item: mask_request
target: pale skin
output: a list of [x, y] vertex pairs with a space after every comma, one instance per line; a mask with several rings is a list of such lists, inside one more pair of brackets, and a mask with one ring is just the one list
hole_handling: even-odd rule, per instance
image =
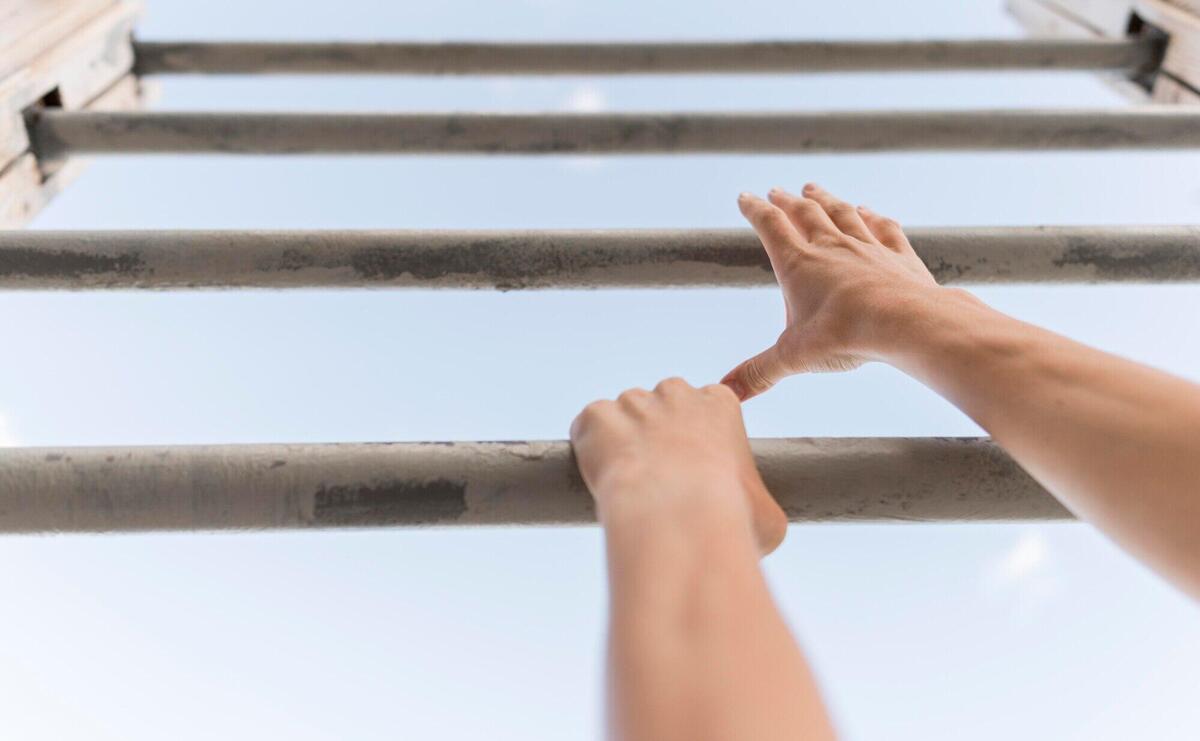
[[776, 344], [734, 368], [719, 384], [696, 389], [674, 378], [649, 391], [635, 389], [586, 407], [570, 428], [575, 453], [606, 533], [610, 579], [610, 734], [617, 739], [635, 740], [828, 739], [835, 735], [809, 668], [771, 598], [757, 561], [783, 541], [786, 519], [762, 483], [750, 453], [738, 402], [761, 394], [790, 374], [849, 369], [870, 361], [887, 362], [945, 396], [984, 428], [1012, 457], [1078, 517], [1093, 524], [1191, 596], [1200, 598], [1200, 386], [1083, 345], [999, 313], [966, 292], [938, 286], [895, 222], [810, 184], [799, 195], [772, 189], [768, 200], [742, 193], [738, 205], [763, 242], [783, 292], [788, 316]]

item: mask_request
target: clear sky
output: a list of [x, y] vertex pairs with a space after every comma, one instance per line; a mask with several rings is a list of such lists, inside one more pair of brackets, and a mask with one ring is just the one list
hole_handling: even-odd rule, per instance
[[[0, 538], [0, 737], [19, 739], [595, 739], [599, 736], [605, 589], [599, 530], [574, 528]], [[560, 438], [585, 402], [677, 374], [704, 384], [773, 340], [783, 321], [780, 298], [766, 289], [514, 293], [388, 292], [0, 293], [0, 442], [15, 445]], [[796, 526], [766, 566], [775, 594], [816, 665], [841, 728], [848, 739], [1195, 739], [1200, 733], [1200, 617], [1197, 608], [1084, 525], [1016, 526]], [[34, 228], [542, 228], [739, 226], [735, 194], [814, 181], [912, 225], [1200, 223], [1200, 157], [1193, 153], [615, 157], [135, 158], [100, 160], [38, 219]], [[831, 3], [533, 0], [444, 0], [434, 3], [151, 0], [141, 31], [146, 38], [529, 39], [944, 37], [1017, 35], [997, 0]], [[1084, 74], [953, 74], [737, 78], [377, 79], [170, 79], [162, 81], [161, 109], [598, 110], [1114, 106], [1126, 102]], [[1004, 311], [1200, 381], [1200, 286], [1017, 287], [977, 291]], [[883, 366], [843, 375], [793, 378], [745, 409], [754, 436], [979, 434], [970, 420], [917, 384]]]

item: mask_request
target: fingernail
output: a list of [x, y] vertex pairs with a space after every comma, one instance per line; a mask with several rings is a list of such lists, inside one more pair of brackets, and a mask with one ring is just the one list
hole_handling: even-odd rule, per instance
[[749, 192], [743, 191], [738, 196], [739, 200], [747, 200], [753, 198], [753, 194]]
[[786, 191], [782, 187], [776, 186], [770, 189], [769, 194], [772, 195], [777, 195], [784, 194]]
[[745, 388], [740, 381], [733, 379], [722, 380], [722, 383], [731, 389], [735, 394], [739, 400], [744, 400], [746, 393]]
[[810, 192], [817, 190], [819, 186], [812, 182], [810, 182], [805, 184], [803, 189], [805, 193]]

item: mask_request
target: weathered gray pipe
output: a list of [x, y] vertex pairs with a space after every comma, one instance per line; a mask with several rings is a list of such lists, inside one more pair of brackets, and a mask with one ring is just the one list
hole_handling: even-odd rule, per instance
[[413, 114], [110, 112], [46, 110], [32, 120], [31, 132], [38, 155], [50, 159], [72, 154], [163, 153], [278, 154], [574, 154], [805, 153], [906, 151], [1171, 149], [1200, 147], [1200, 107], [1162, 106], [1085, 110], [870, 111], [797, 113]]
[[813, 41], [586, 43], [419, 43], [135, 41], [136, 71], [141, 74], [399, 74], [444, 75], [681, 74], [789, 73], [851, 71], [1016, 70], [1122, 70], [1134, 73], [1154, 67], [1161, 55], [1162, 42], [1146, 38], [1122, 40], [1058, 39], [980, 39], [888, 41]]
[[[772, 285], [775, 280], [758, 238], [749, 230], [602, 231], [71, 231], [0, 231], [0, 289], [120, 289], [365, 287], [511, 289]], [[939, 281], [950, 284], [1034, 282], [1151, 282], [1200, 281], [1200, 227], [1160, 227], [908, 228], [914, 246]]]
[[[0, 449], [0, 533], [17, 533], [303, 528], [417, 525], [574, 524], [594, 521], [593, 506], [565, 442], [515, 442], [507, 443], [430, 443], [30, 449]], [[769, 488], [793, 521], [987, 521], [1065, 519], [1071, 515], [990, 441], [964, 438], [766, 439], [751, 442], [759, 467]]]

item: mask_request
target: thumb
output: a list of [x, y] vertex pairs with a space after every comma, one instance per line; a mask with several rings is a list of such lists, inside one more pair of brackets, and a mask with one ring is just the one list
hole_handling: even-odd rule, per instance
[[727, 374], [720, 382], [732, 389], [740, 401], [745, 401], [766, 391], [785, 377], [791, 374], [777, 344], [740, 364]]

